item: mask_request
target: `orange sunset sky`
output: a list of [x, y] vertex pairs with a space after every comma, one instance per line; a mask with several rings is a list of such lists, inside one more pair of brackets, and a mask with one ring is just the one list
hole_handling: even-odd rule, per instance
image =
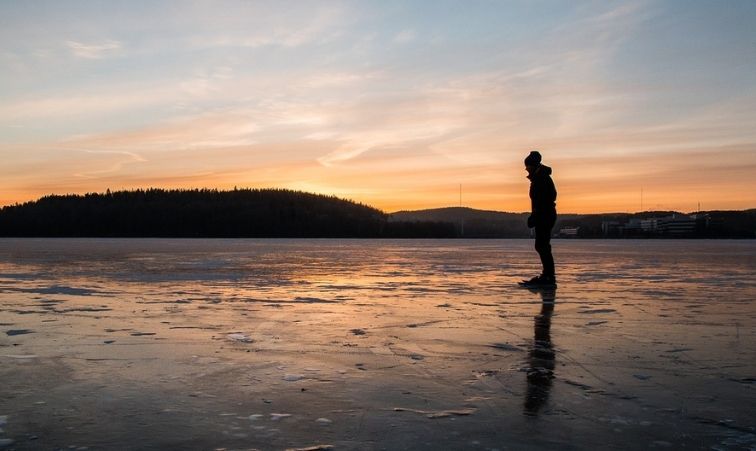
[[652, 210], [737, 209], [756, 208], [756, 1], [666, 1], [369, 1], [1, 2], [0, 10], [0, 206], [31, 200], [43, 195], [141, 188], [286, 188], [337, 195], [390, 211], [459, 205], [460, 184], [465, 207], [521, 212], [530, 209], [522, 160], [532, 148], [540, 150], [547, 165], [553, 166], [560, 212], [586, 213], [641, 210]]

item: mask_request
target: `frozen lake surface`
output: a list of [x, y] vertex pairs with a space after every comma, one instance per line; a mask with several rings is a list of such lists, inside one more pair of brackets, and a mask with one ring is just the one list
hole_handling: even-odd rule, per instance
[[516, 287], [516, 281], [538, 274], [539, 264], [530, 240], [308, 240], [0, 239], [0, 448], [17, 449], [299, 449], [474, 449], [683, 449], [756, 450], [756, 241], [554, 240], [559, 289], [539, 292]]

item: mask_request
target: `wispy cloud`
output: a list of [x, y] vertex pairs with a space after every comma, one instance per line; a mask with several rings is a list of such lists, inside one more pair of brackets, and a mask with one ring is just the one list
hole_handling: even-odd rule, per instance
[[0, 106], [0, 120], [7, 121], [19, 120], [64, 119], [74, 116], [91, 115], [99, 115], [149, 106], [162, 104], [171, 99], [175, 99], [177, 90], [174, 84], [164, 86], [154, 87], [125, 85], [86, 93], [77, 90], [68, 94], [60, 94], [53, 96], [39, 96], [7, 102]]
[[116, 52], [122, 48], [121, 42], [113, 40], [109, 40], [99, 43], [84, 43], [70, 40], [65, 42], [66, 45], [74, 56], [86, 59], [100, 59], [114, 55]]
[[305, 88], [312, 89], [328, 87], [342, 87], [346, 85], [375, 81], [386, 76], [385, 72], [379, 71], [359, 72], [361, 71], [343, 71], [339, 72], [331, 72], [317, 73], [307, 77], [297, 85]]
[[257, 142], [255, 135], [261, 128], [252, 118], [238, 112], [226, 111], [221, 113], [200, 115], [172, 121], [137, 130], [82, 136], [76, 136], [60, 141], [59, 146], [68, 149], [88, 149], [98, 149], [98, 153], [107, 153], [129, 155], [139, 157], [147, 152], [179, 152], [191, 149], [212, 149], [251, 145]]
[[337, 117], [332, 118], [333, 126], [327, 130], [333, 133], [333, 140], [341, 144], [329, 153], [318, 158], [318, 162], [325, 166], [331, 166], [344, 163], [372, 151], [382, 152], [387, 150], [401, 148], [411, 152], [446, 139], [463, 129], [468, 123], [467, 111], [469, 104], [448, 93], [430, 91], [418, 93], [404, 93], [386, 98], [369, 98], [356, 101], [348, 108], [339, 112]]
[[348, 12], [344, 6], [336, 4], [300, 3], [295, 9], [275, 7], [271, 4], [258, 3], [245, 5], [242, 9], [250, 14], [241, 14], [237, 16], [219, 15], [215, 4], [209, 10], [202, 6], [193, 13], [208, 16], [210, 22], [219, 25], [215, 30], [202, 29], [185, 40], [189, 46], [195, 49], [222, 48], [256, 49], [267, 47], [297, 48], [303, 46], [327, 42], [340, 35], [342, 27], [349, 19]]
[[402, 31], [394, 36], [393, 42], [401, 44], [406, 44], [411, 42], [415, 40], [416, 36], [416, 31], [408, 29]]
[[141, 156], [132, 152], [112, 151], [90, 150], [84, 150], [81, 152], [97, 156], [104, 156], [113, 161], [108, 162], [105, 166], [87, 171], [77, 172], [73, 176], [89, 179], [100, 177], [104, 175], [119, 172], [126, 164], [138, 162], [146, 162], [147, 160]]

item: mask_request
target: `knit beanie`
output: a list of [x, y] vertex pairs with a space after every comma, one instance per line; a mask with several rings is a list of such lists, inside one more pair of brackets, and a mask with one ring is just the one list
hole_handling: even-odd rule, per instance
[[527, 157], [525, 158], [524, 162], [526, 166], [538, 166], [541, 162], [542, 158], [540, 153], [537, 151], [531, 151]]

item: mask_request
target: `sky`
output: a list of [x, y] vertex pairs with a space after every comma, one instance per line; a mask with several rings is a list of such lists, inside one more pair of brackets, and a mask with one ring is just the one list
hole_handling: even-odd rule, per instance
[[560, 213], [588, 213], [651, 210], [743, 209], [756, 207], [756, 4], [750, 0], [578, 1], [518, 0], [402, 1], [22, 1], [0, 0], [0, 206], [24, 202], [46, 195], [143, 188], [284, 188], [334, 195], [390, 211], [460, 206], [501, 211], [528, 211], [529, 203], [523, 160], [530, 150], [539, 150], [554, 173]]

